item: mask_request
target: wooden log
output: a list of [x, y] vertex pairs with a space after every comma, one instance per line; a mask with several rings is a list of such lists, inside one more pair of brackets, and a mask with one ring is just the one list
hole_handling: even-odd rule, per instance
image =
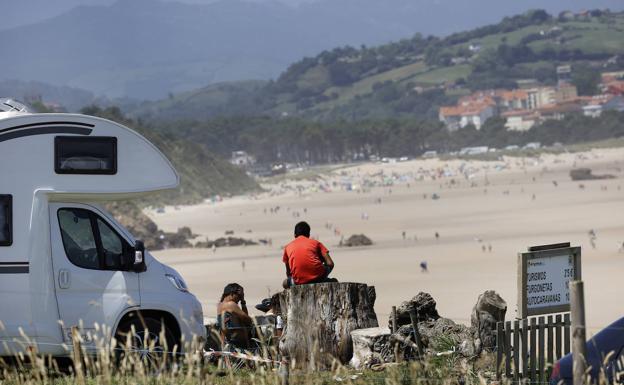
[[555, 339], [556, 353], [555, 360], [559, 360], [563, 355], [562, 354], [562, 340], [563, 324], [561, 314], [557, 314], [555, 317], [556, 328], [555, 333]]
[[545, 374], [545, 351], [544, 347], [545, 339], [544, 332], [545, 334], [545, 320], [543, 316], [538, 317], [538, 347], [537, 351], [538, 355], [538, 380], [541, 384], [543, 382]]
[[530, 318], [530, 351], [529, 362], [530, 380], [532, 384], [536, 381], [537, 367], [536, 355], [537, 351], [537, 337], [536, 339], [537, 327], [536, 318]]
[[586, 383], [585, 378], [585, 373], [587, 366], [586, 332], [584, 294], [584, 288], [583, 281], [571, 281], [569, 284], [572, 324], [572, 340], [573, 362], [573, 385], [581, 385]]
[[494, 291], [489, 290], [478, 296], [477, 302], [474, 306], [471, 315], [471, 325], [475, 332], [475, 337], [478, 353], [482, 350], [492, 351], [496, 344], [495, 333], [497, 322], [504, 321], [507, 308], [506, 302]]
[[376, 327], [374, 328], [358, 329], [351, 332], [353, 344], [353, 356], [350, 362], [351, 366], [357, 369], [365, 368], [377, 363], [382, 364], [389, 361], [392, 353], [387, 350], [382, 349], [380, 351], [379, 347], [388, 346], [391, 336], [391, 329], [384, 327]]
[[501, 370], [504, 356], [503, 355], [505, 346], [504, 343], [504, 322], [500, 321], [502, 322], [497, 322], [497, 326], [496, 339], [497, 343], [496, 366], [496, 377], [499, 381], [501, 378]]
[[392, 333], [396, 333], [398, 329], [397, 313], [397, 309], [396, 306], [392, 306], [392, 330], [391, 328]]
[[505, 377], [510, 378], [512, 374], [511, 361], [513, 352], [512, 354], [511, 334], [512, 330], [511, 321], [506, 321], [505, 324]]
[[519, 320], [514, 320], [513, 337], [513, 378], [515, 382], [519, 380], [520, 364], [520, 340], [519, 336], [520, 326]]
[[416, 312], [414, 309], [411, 309], [410, 314], [411, 321], [413, 332], [414, 337], [414, 341], [416, 344], [419, 357], [419, 359], [423, 359], [424, 357], [424, 349], [418, 328], [418, 320]]
[[554, 341], [553, 330], [554, 332], [553, 323], [553, 316], [549, 314], [548, 318], [546, 328], [547, 326], [547, 333], [548, 335], [546, 352], [547, 350], [547, 364], [548, 366], [552, 366], [554, 362], [554, 347], [553, 345]]
[[280, 308], [286, 325], [280, 343], [280, 351], [295, 367], [315, 369], [329, 369], [336, 360], [345, 366], [353, 356], [351, 331], [364, 328], [379, 327], [374, 308], [375, 293], [374, 288], [362, 283], [344, 283], [325, 283], [295, 286], [281, 293], [280, 298]]
[[528, 346], [528, 340], [529, 326], [528, 321], [526, 318], [522, 320], [521, 344], [522, 366], [522, 374], [524, 378], [529, 378], [528, 369], [529, 371], [528, 360], [529, 351]]
[[571, 340], [570, 333], [570, 313], [566, 313], [565, 315], [564, 313], [564, 348], [563, 355], [567, 355], [570, 351], [570, 344]]

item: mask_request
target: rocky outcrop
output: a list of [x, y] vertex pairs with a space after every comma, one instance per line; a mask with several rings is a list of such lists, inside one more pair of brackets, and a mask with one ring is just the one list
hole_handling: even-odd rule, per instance
[[473, 308], [471, 319], [471, 325], [474, 331], [475, 345], [481, 349], [490, 350], [494, 348], [496, 344], [496, 326], [497, 322], [504, 321], [507, 308], [506, 302], [494, 291], [486, 291], [478, 297], [477, 302]]
[[341, 243], [342, 246], [350, 247], [363, 246], [368, 246], [373, 244], [372, 240], [365, 235], [363, 234], [357, 234], [350, 236], [347, 240]]
[[224, 237], [218, 238], [213, 241], [206, 239], [206, 241], [196, 243], [194, 247], [201, 248], [212, 248], [213, 246], [218, 248], [221, 247], [226, 247], [241, 246], [254, 245], [259, 244], [253, 240], [236, 237], [230, 237]]
[[615, 176], [610, 174], [600, 175], [594, 175], [591, 169], [587, 168], [577, 168], [579, 169], [574, 169], [570, 171], [570, 176], [573, 181], [589, 180], [610, 179], [616, 178]]

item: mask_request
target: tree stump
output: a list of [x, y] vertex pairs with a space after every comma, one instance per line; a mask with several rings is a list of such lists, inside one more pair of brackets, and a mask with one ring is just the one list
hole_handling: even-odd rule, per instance
[[280, 351], [291, 363], [300, 368], [321, 369], [329, 369], [336, 360], [342, 364], [348, 364], [353, 355], [351, 331], [364, 328], [377, 327], [378, 323], [374, 310], [375, 288], [361, 283], [321, 283], [295, 286], [280, 293], [280, 311], [284, 318], [286, 325], [280, 343]]

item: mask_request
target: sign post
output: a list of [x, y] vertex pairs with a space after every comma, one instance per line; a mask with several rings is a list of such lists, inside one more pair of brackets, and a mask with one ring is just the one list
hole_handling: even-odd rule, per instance
[[569, 281], [581, 280], [581, 247], [570, 247], [569, 243], [558, 244], [530, 247], [528, 252], [518, 254], [518, 318], [523, 319], [531, 316], [570, 311], [570, 300]]

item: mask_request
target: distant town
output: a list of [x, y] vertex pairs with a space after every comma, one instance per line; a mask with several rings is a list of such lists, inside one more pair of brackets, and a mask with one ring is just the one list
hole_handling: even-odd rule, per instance
[[439, 118], [451, 132], [472, 125], [478, 130], [490, 118], [499, 116], [505, 119], [505, 127], [510, 131], [527, 131], [535, 125], [551, 119], [562, 120], [567, 114], [578, 113], [591, 117], [599, 117], [603, 111], [611, 110], [624, 111], [624, 71], [614, 72], [606, 72], [601, 74], [600, 93], [592, 96], [579, 96], [576, 87], [570, 82], [573, 69], [571, 65], [557, 66], [557, 74], [558, 82], [556, 86], [544, 86], [534, 79], [530, 79], [517, 81], [517, 89], [496, 89], [479, 91], [460, 98], [455, 106], [444, 106], [439, 109]]

